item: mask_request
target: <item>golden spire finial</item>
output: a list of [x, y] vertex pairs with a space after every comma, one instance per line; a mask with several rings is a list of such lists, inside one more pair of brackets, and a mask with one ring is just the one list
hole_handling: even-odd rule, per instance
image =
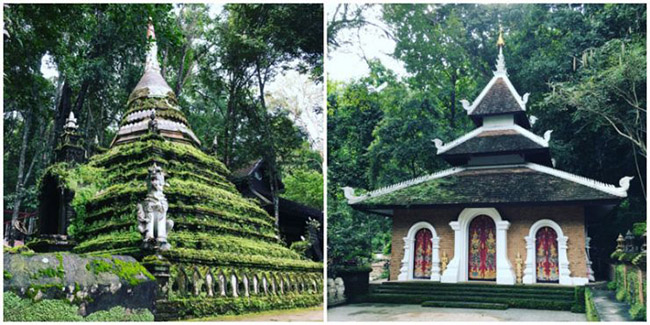
[[497, 41], [497, 45], [498, 47], [502, 47], [505, 46], [505, 42], [503, 38], [503, 30], [501, 26], [500, 27], [499, 32], [499, 36]]

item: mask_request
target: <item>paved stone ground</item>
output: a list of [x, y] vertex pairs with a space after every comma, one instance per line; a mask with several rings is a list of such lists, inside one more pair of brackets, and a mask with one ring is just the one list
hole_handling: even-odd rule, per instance
[[615, 292], [613, 291], [597, 289], [592, 289], [594, 303], [599, 317], [601, 321], [630, 321], [629, 312], [628, 314], [629, 307], [626, 303], [617, 301], [615, 297]]
[[308, 322], [324, 322], [323, 306], [319, 307], [271, 311], [241, 315], [223, 316], [211, 318], [194, 319], [189, 321], [215, 321], [238, 322]]
[[328, 321], [473, 321], [530, 321], [561, 322], [586, 321], [585, 314], [578, 314], [565, 311], [555, 311], [522, 309], [492, 310], [476, 309], [442, 308], [421, 307], [420, 305], [408, 305], [363, 303], [340, 306], [328, 309]]

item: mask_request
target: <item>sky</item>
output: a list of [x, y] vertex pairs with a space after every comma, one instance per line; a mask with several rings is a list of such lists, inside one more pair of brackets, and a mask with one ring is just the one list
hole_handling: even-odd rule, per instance
[[[407, 73], [402, 62], [393, 58], [391, 55], [395, 48], [395, 41], [386, 36], [380, 28], [372, 26], [365, 26], [358, 30], [342, 30], [337, 37], [340, 40], [350, 41], [351, 43], [342, 46], [328, 53], [326, 67], [328, 80], [335, 81], [343, 81], [348, 82], [365, 76], [369, 73], [369, 69], [363, 58], [364, 54], [369, 59], [379, 59], [383, 65], [392, 70], [400, 77], [407, 75]], [[376, 5], [365, 11], [364, 16], [367, 20], [382, 27], [386, 26], [381, 20], [381, 5]], [[335, 10], [338, 4], [327, 3], [325, 6], [327, 13], [327, 20], [330, 21]]]

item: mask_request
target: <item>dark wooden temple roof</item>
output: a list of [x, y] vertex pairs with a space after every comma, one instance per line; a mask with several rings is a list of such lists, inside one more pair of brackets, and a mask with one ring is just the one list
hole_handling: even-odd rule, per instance
[[515, 96], [510, 90], [504, 78], [497, 78], [493, 85], [492, 85], [484, 96], [469, 115], [491, 115], [507, 113], [523, 112], [523, 110]]
[[625, 196], [625, 189], [602, 183], [537, 164], [528, 163], [514, 166], [471, 168], [461, 167], [441, 172], [372, 192], [356, 198], [348, 198], [351, 205], [357, 209], [366, 210], [386, 208], [411, 207], [453, 206], [459, 205], [468, 206], [488, 204], [492, 205], [505, 204], [548, 204], [587, 202], [614, 203]]
[[538, 143], [512, 129], [504, 130], [487, 130], [480, 133], [474, 137], [446, 151], [443, 155], [472, 154], [499, 153], [515, 152], [519, 152], [527, 150], [544, 149], [548, 148]]

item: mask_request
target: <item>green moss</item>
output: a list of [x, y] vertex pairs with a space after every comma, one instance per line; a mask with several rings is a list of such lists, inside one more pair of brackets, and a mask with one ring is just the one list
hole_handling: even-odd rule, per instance
[[36, 253], [35, 252], [25, 245], [21, 245], [19, 246], [11, 247], [7, 246], [3, 246], [3, 251], [4, 253], [13, 254], [20, 254], [26, 256], [32, 256]]
[[3, 270], [3, 276], [4, 280], [10, 280], [14, 277], [13, 276], [9, 271], [5, 270]]
[[86, 265], [86, 269], [96, 274], [106, 272], [117, 275], [121, 279], [133, 286], [145, 281], [147, 280], [145, 279], [156, 280], [139, 262], [126, 262], [116, 258], [112, 258], [109, 260], [103, 258], [99, 258], [91, 261]]
[[399, 190], [376, 197], [370, 198], [363, 201], [362, 204], [376, 205], [389, 204], [393, 204], [397, 202], [408, 205], [411, 204], [425, 203], [430, 201], [432, 197], [442, 200], [451, 199], [462, 200], [458, 193], [447, 189], [457, 183], [456, 177], [451, 176], [444, 178], [440, 178], [428, 181]]
[[198, 262], [210, 265], [236, 266], [253, 267], [281, 270], [291, 270], [322, 271], [322, 263], [309, 261], [283, 258], [272, 258], [264, 256], [252, 256], [214, 251], [183, 248], [176, 248], [172, 250], [164, 252], [163, 255], [171, 260], [182, 262], [187, 262], [194, 263]]
[[183, 299], [161, 302], [157, 305], [157, 309], [162, 312], [172, 316], [168, 320], [195, 318], [223, 315], [237, 315], [245, 313], [276, 309], [286, 309], [301, 308], [315, 306], [322, 304], [323, 300], [322, 294], [297, 294], [291, 293], [283, 296], [265, 296], [245, 297], [195, 298]]

